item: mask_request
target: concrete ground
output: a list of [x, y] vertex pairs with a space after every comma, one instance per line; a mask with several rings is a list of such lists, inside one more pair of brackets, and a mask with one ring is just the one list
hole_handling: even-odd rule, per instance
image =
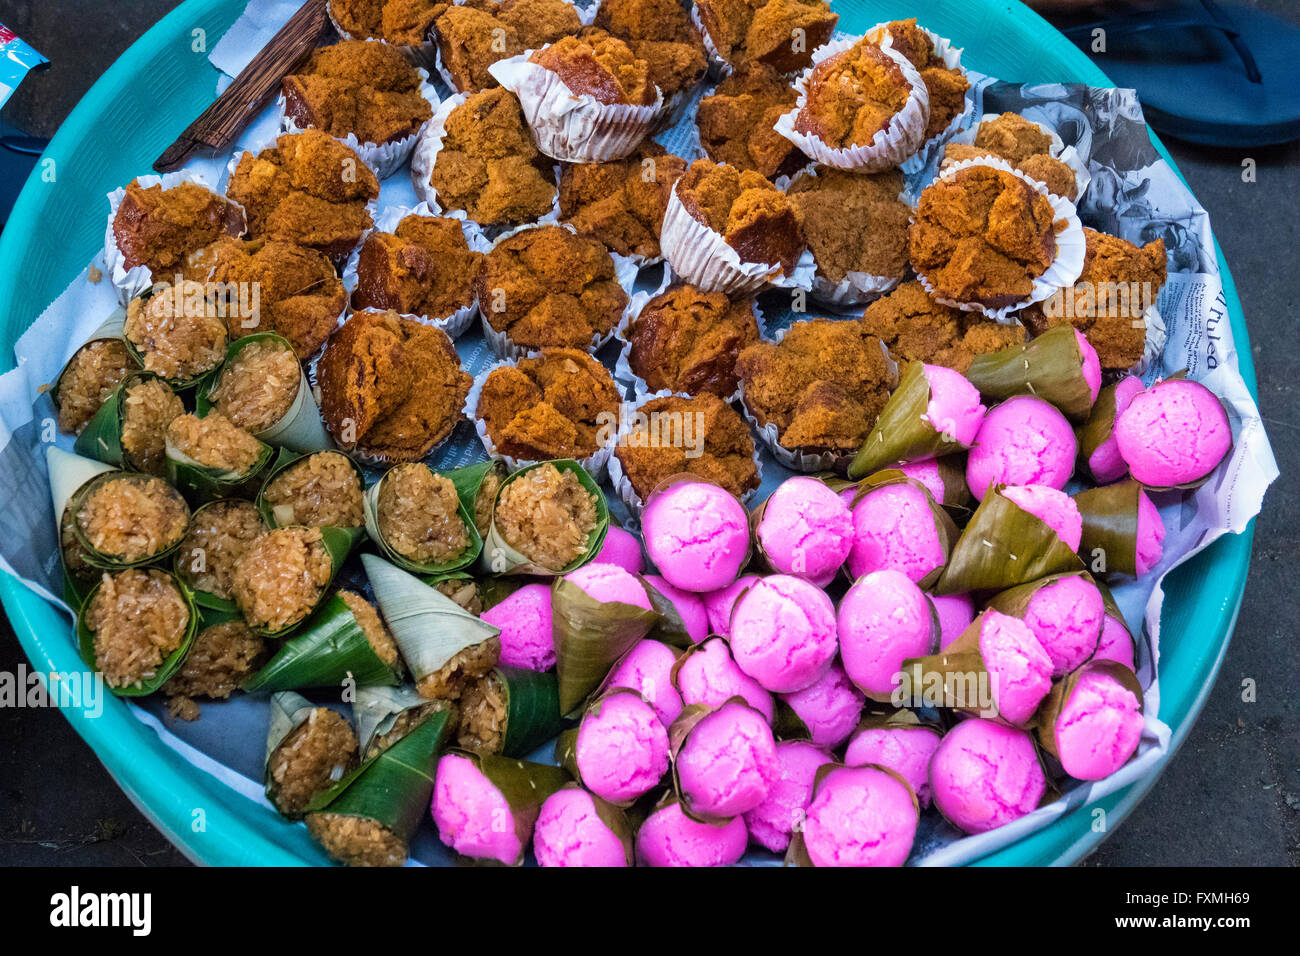
[[[1218, 681], [1195, 728], [1145, 800], [1086, 863], [1090, 865], [1300, 865], [1300, 594], [1294, 565], [1300, 552], [1300, 353], [1295, 276], [1299, 267], [1296, 198], [1300, 193], [1300, 144], [1265, 150], [1210, 150], [1166, 140], [1191, 188], [1210, 213], [1220, 244], [1234, 274], [1248, 320], [1259, 381], [1259, 401], [1282, 472], [1257, 522], [1253, 560], [1238, 624]], [[0, 865], [159, 865], [184, 863], [184, 858], [136, 811], [64, 719], [53, 710], [0, 710]], [[28, 78], [5, 109], [4, 118], [34, 134], [49, 136], [92, 83], [134, 39], [175, 5], [177, 0], [138, 0], [108, 4], [92, 0], [0, 0], [0, 21], [30, 41], [54, 62], [48, 73]], [[25, 658], [6, 620], [0, 627], [0, 670], [13, 671]], [[1288, 0], [1254, 0], [1250, 4], [1300, 23], [1300, 11]], [[1242, 159], [1257, 161], [1256, 182], [1241, 182]], [[1242, 702], [1242, 681], [1249, 678], [1258, 686], [1254, 703]]]

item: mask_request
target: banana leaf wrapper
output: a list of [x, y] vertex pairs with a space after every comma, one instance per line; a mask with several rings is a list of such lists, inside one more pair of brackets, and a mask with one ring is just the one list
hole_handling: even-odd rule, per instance
[[966, 450], [968, 446], [960, 443], [929, 421], [927, 415], [931, 392], [922, 362], [914, 361], [908, 365], [897, 387], [881, 411], [875, 425], [850, 463], [848, 469], [848, 478], [857, 479], [888, 467], [944, 456]]
[[[519, 470], [502, 481], [493, 508], [494, 523], [483, 541], [483, 548], [479, 563], [480, 569], [485, 573], [496, 575], [531, 575], [555, 577], [565, 574], [590, 561], [599, 551], [606, 535], [610, 520], [607, 501], [598, 483], [573, 459], [560, 459], [549, 462], [541, 462]], [[588, 536], [586, 549], [582, 555], [557, 572], [537, 564], [508, 544], [495, 523], [496, 507], [502, 493], [508, 485], [533, 469], [551, 463], [557, 470], [573, 472], [587, 492], [594, 496], [596, 505], [597, 523]]]
[[438, 586], [454, 582], [458, 590], [455, 596], [445, 594], [468, 612], [480, 615], [485, 608], [483, 604], [480, 583], [473, 575], [465, 571], [453, 571], [422, 576], [421, 580], [429, 586]]
[[[294, 464], [312, 453], [300, 454], [281, 447], [276, 453], [272, 461], [259, 479], [259, 484], [254, 501], [264, 521], [269, 528], [281, 528], [293, 522], [282, 522], [265, 497], [266, 490], [281, 473]], [[334, 529], [348, 533], [351, 541], [351, 548], [357, 547], [364, 539], [367, 533], [364, 524], [359, 526]], [[351, 457], [339, 452], [334, 452], [344, 458], [357, 475], [361, 488], [365, 488], [366, 480], [364, 471]]]
[[65, 559], [62, 538], [63, 520], [70, 502], [76, 498], [85, 485], [98, 476], [113, 471], [112, 466], [101, 461], [67, 452], [51, 444], [45, 450], [53, 513], [58, 524], [59, 552], [65, 601], [74, 611], [78, 611], [86, 596], [99, 580], [99, 573], [72, 574]]
[[[200, 608], [238, 613], [238, 606], [233, 598], [224, 598], [207, 590], [189, 586], [195, 602]], [[203, 560], [205, 556], [198, 554], [196, 550], [188, 552], [181, 550], [176, 552], [173, 563], [173, 570], [179, 579], [185, 580], [186, 576], [183, 570], [187, 561], [191, 564], [191, 573], [198, 573], [200, 569], [193, 567], [194, 562]], [[191, 526], [201, 523], [203, 510], [221, 504], [230, 499], [219, 499], [207, 503], [194, 510], [191, 519]]]
[[[154, 553], [129, 561], [96, 549], [89, 541], [79, 523], [73, 523], [74, 536], [86, 562], [96, 568], [109, 571], [116, 571], [145, 566], [162, 562], [178, 551], [185, 534], [172, 545]], [[111, 471], [93, 477], [79, 488], [66, 507], [79, 510], [86, 497], [104, 483], [126, 477], [134, 477], [133, 473], [121, 471]], [[191, 517], [189, 507], [184, 498], [174, 489], [169, 488], [176, 496], [186, 513], [187, 525]]]
[[811, 741], [812, 736], [811, 731], [803, 720], [791, 706], [784, 699], [777, 695], [773, 695], [774, 703], [774, 715], [772, 725], [773, 732], [778, 741]]
[[968, 513], [970, 504], [974, 499], [966, 482], [965, 475], [966, 456], [962, 454], [955, 454], [936, 459], [935, 461], [943, 487], [943, 498], [939, 503], [946, 508]]
[[1092, 408], [1091, 391], [1083, 375], [1083, 355], [1072, 325], [1064, 323], [1050, 329], [1027, 343], [992, 353], [975, 356], [965, 376], [987, 398], [1000, 401], [1019, 395], [1033, 395], [1052, 404], [1073, 422], [1082, 423], [1088, 420]]
[[1003, 484], [991, 488], [975, 511], [953, 548], [944, 571], [932, 588], [936, 594], [945, 595], [977, 590], [1002, 590], [1056, 573], [1085, 570], [1082, 560], [1045, 522], [1019, 507], [1002, 495]]
[[247, 469], [240, 472], [224, 470], [203, 465], [176, 449], [169, 440], [166, 444], [168, 480], [196, 506], [221, 498], [234, 497], [252, 497], [260, 483], [260, 478], [272, 461], [276, 451], [271, 446], [263, 443], [257, 460]]
[[280, 814], [289, 819], [299, 819], [320, 803], [326, 802], [326, 796], [337, 792], [341, 783], [355, 774], [357, 755], [355, 750], [350, 759], [352, 769], [344, 773], [338, 781], [314, 795], [307, 808], [291, 815], [280, 808], [277, 788], [271, 774], [271, 758], [282, 742], [314, 711], [322, 708], [293, 691], [283, 691], [272, 694], [269, 701], [269, 722], [264, 755], [264, 767], [263, 780], [266, 797]]
[[1088, 464], [1096, 450], [1111, 437], [1116, 417], [1116, 400], [1117, 382], [1102, 387], [1087, 419], [1074, 428], [1078, 445], [1078, 467], [1090, 475]]
[[[857, 482], [857, 490], [853, 502], [854, 508], [871, 492], [887, 486], [906, 484], [920, 491], [924, 496], [934, 519], [937, 536], [945, 559], [943, 564], [933, 569], [917, 583], [923, 589], [928, 589], [938, 580], [950, 563], [956, 544], [959, 540], [959, 532], [954, 521], [942, 505], [935, 500], [924, 484], [896, 469], [885, 469], [864, 477]], [[841, 570], [845, 577], [849, 576], [847, 561]]]
[[345, 530], [328, 527], [317, 528], [321, 535], [321, 542], [331, 557], [331, 572], [330, 577], [314, 607], [304, 618], [281, 629], [272, 631], [261, 627], [250, 627], [259, 636], [272, 639], [284, 637], [303, 627], [333, 596], [332, 588], [334, 581], [347, 558], [353, 545], [353, 539]]
[[529, 844], [541, 806], [548, 797], [572, 781], [569, 774], [560, 766], [530, 762], [498, 755], [489, 755], [453, 748], [446, 751], [470, 760], [476, 767], [500, 792], [510, 807], [513, 825], [521, 846], [521, 852], [514, 865], [522, 864], [525, 851]]
[[[850, 768], [845, 764], [838, 761], [820, 766], [815, 773], [810, 801], [815, 800], [823, 783], [832, 772], [841, 769], [861, 769], [865, 767], [879, 771], [895, 779], [905, 787], [910, 796], [916, 816], [919, 822], [921, 810], [917, 796], [910, 784], [903, 776], [893, 769], [876, 764], [865, 764]], [[810, 867], [816, 866], [807, 850], [802, 827], [795, 827], [791, 836], [791, 841], [784, 860], [785, 866]]]
[[361, 559], [384, 619], [416, 683], [439, 670], [458, 653], [465, 649], [499, 637], [500, 629], [482, 620], [413, 575], [374, 555], [362, 554]]
[[733, 818], [719, 816], [700, 811], [693, 807], [689, 798], [682, 789], [680, 779], [678, 757], [697, 725], [708, 716], [728, 706], [737, 705], [758, 713], [743, 697], [733, 696], [715, 707], [703, 704], [687, 705], [668, 729], [672, 791], [687, 816], [698, 822], [714, 825], [724, 824]]
[[995, 700], [981, 701], [981, 690], [992, 686], [979, 644], [982, 621], [985, 611], [981, 613], [944, 651], [922, 657], [905, 659], [901, 669], [901, 682], [897, 693], [908, 707], [933, 706], [1007, 723], [998, 713]]
[[501, 754], [506, 757], [522, 757], [556, 736], [564, 729], [565, 721], [560, 711], [557, 675], [553, 671], [541, 672], [499, 664], [495, 671], [501, 683], [507, 714]]
[[521, 588], [531, 583], [536, 583], [523, 576], [501, 577], [493, 577], [489, 576], [477, 578], [479, 596], [484, 612], [496, 606]]
[[[1106, 583], [1101, 580], [1094, 580], [1101, 593], [1106, 616], [1114, 619], [1123, 629], [1133, 647], [1133, 659], [1136, 665], [1139, 661], [1139, 649], [1138, 640], [1129, 627], [1123, 613]], [[1103, 634], [1104, 632], [1105, 622], [1103, 622]]]
[[111, 464], [134, 470], [144, 470], [123, 448], [121, 440], [122, 429], [125, 421], [125, 401], [127, 390], [142, 382], [157, 380], [167, 383], [154, 373], [139, 369], [128, 373], [99, 408], [76, 439], [74, 450], [78, 454]]
[[[484, 483], [487, 476], [493, 473], [498, 479], [498, 484], [510, 474], [504, 463], [496, 459], [489, 460], [453, 469], [445, 474], [452, 481], [462, 504], [471, 516], [477, 516], [480, 510], [480, 494], [484, 489]], [[476, 526], [481, 536], [487, 535], [491, 526], [491, 519], [495, 506], [495, 494], [491, 501], [485, 503], [486, 523], [481, 527]]]
[[338, 687], [349, 677], [361, 685], [396, 685], [400, 679], [399, 672], [379, 658], [368, 641], [364, 631], [345, 601], [335, 592], [290, 640], [286, 641], [268, 663], [244, 683], [243, 690], [250, 693], [268, 693], [303, 688]]
[[[110, 692], [119, 697], [143, 697], [158, 691], [180, 668], [191, 648], [199, 628], [199, 615], [189, 591], [174, 575], [170, 575], [185, 602], [188, 612], [188, 621], [185, 634], [177, 648], [167, 656], [152, 677], [136, 686], [120, 687], [109, 687]], [[92, 599], [101, 584], [97, 583], [85, 595], [78, 609], [76, 628], [79, 652], [82, 659], [92, 670], [99, 671], [94, 645], [94, 632], [87, 626], [86, 613]]]
[[1040, 749], [1059, 762], [1059, 756], [1055, 734], [1056, 724], [1062, 710], [1083, 676], [1089, 673], [1100, 673], [1113, 678], [1136, 696], [1140, 710], [1144, 711], [1145, 702], [1143, 689], [1135, 673], [1124, 665], [1113, 661], [1088, 661], [1056, 683], [1038, 712], [1034, 727], [1035, 733]]
[[[117, 306], [105, 319], [83, 342], [64, 365], [49, 388], [51, 399], [56, 409], [60, 407], [59, 396], [63, 379], [73, 362], [83, 349], [95, 342], [109, 340], [121, 341], [125, 346], [124, 328], [126, 316], [126, 309]], [[140, 365], [128, 348], [128, 354], [137, 367]]]
[[[352, 713], [363, 755], [368, 759], [372, 755], [371, 748], [385, 735], [393, 731], [402, 715], [421, 708], [430, 708], [428, 713], [432, 714], [439, 709], [437, 705], [445, 702], [434, 702], [423, 697], [411, 686], [380, 685], [358, 685], [352, 705]], [[455, 722], [456, 715], [453, 704], [446, 702], [451, 721]]]
[[380, 492], [392, 469], [389, 469], [365, 491], [363, 501], [366, 532], [389, 561], [411, 572], [427, 575], [444, 575], [473, 566], [482, 552], [483, 542], [475, 525], [472, 512], [466, 510], [463, 500], [458, 498], [457, 514], [467, 530], [470, 541], [468, 546], [460, 555], [441, 563], [418, 563], [405, 558], [390, 546], [380, 527], [378, 512]]
[[449, 739], [452, 725], [448, 711], [436, 711], [389, 747], [367, 760], [329, 789], [316, 795], [309, 804], [308, 812], [321, 812], [372, 820], [382, 825], [408, 845], [430, 805], [437, 761]]
[[[310, 453], [335, 447], [326, 430], [308, 379], [300, 364], [299, 368], [300, 376], [298, 388], [290, 408], [277, 422], [253, 434], [261, 441], [300, 453]], [[278, 343], [292, 354], [292, 346], [287, 339], [275, 332], [266, 331], [243, 336], [228, 344], [224, 362], [204, 380], [195, 397], [196, 414], [203, 416], [214, 407], [212, 396], [218, 387], [225, 369], [245, 347], [255, 342], [270, 341]]]
[[556, 577], [552, 585], [552, 614], [557, 663], [559, 705], [562, 715], [575, 715], [582, 707], [583, 703], [601, 684], [615, 663], [645, 637], [661, 619], [656, 611], [618, 602], [600, 602], [591, 597], [577, 585], [562, 577]]
[[1139, 502], [1143, 487], [1136, 481], [1129, 480], [1079, 492], [1073, 496], [1082, 518], [1082, 529], [1080, 555], [1095, 573], [1102, 575], [1136, 575]]
[[693, 643], [679, 612], [671, 600], [647, 581], [643, 575], [635, 575], [644, 587], [653, 609], [660, 616], [645, 637], [658, 640], [670, 646], [682, 649], [690, 647]]

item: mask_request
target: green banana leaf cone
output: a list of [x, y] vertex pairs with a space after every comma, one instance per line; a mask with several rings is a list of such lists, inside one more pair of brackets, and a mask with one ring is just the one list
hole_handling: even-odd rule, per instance
[[1088, 420], [1093, 405], [1090, 388], [1083, 374], [1083, 355], [1073, 326], [1063, 322], [1024, 344], [987, 354], [975, 356], [964, 376], [988, 399], [999, 401], [1018, 395], [1034, 395], [1052, 404], [1074, 423], [1082, 423]]
[[590, 596], [580, 587], [563, 577], [557, 577], [552, 584], [552, 615], [557, 664], [559, 703], [561, 713], [571, 715], [580, 710], [589, 695], [598, 688], [616, 662], [648, 634], [662, 618], [657, 611], [619, 602], [601, 602]]
[[923, 363], [912, 360], [905, 371], [897, 387], [878, 416], [876, 423], [848, 467], [848, 478], [857, 479], [883, 469], [917, 461], [940, 457], [966, 450], [967, 446], [963, 445], [931, 423], [927, 415], [931, 394]]
[[566, 724], [559, 708], [558, 681], [554, 670], [542, 672], [499, 664], [490, 672], [470, 685], [461, 698], [458, 745], [464, 749], [510, 757], [523, 757], [560, 733]]
[[[607, 502], [603, 492], [593, 478], [573, 459], [558, 459], [525, 467], [505, 478], [498, 489], [491, 527], [484, 537], [479, 567], [483, 573], [495, 575], [522, 574], [545, 576], [558, 576], [572, 571], [591, 560], [599, 551], [609, 527], [610, 517]], [[596, 524], [588, 533], [582, 554], [557, 570], [540, 563], [508, 542], [500, 524], [500, 502], [507, 488], [534, 470], [550, 465], [560, 472], [572, 473], [595, 503]]]

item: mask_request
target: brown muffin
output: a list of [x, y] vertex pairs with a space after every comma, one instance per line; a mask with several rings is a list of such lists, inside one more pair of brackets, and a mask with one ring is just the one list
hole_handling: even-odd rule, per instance
[[902, 279], [907, 267], [907, 236], [911, 210], [899, 197], [903, 187], [903, 178], [897, 170], [873, 174], [855, 174], [823, 167], [813, 176], [800, 176], [789, 186], [788, 195], [801, 217], [804, 232], [817, 264], [818, 272], [832, 283], [839, 283], [849, 271]]
[[399, 46], [418, 46], [427, 40], [434, 22], [450, 5], [446, 0], [330, 0], [329, 9], [332, 19], [354, 39], [381, 39]]
[[797, 92], [773, 67], [758, 63], [750, 63], [740, 67], [718, 85], [712, 94], [700, 100], [696, 116], [702, 146], [710, 159], [744, 170], [753, 170], [770, 179], [792, 174], [807, 163], [807, 158], [798, 147], [773, 129], [777, 120], [796, 105]]
[[685, 7], [677, 0], [601, 0], [593, 26], [625, 41], [636, 56], [649, 63], [651, 78], [667, 98], [692, 87], [702, 79], [707, 69], [707, 60], [700, 32], [695, 28]]
[[443, 209], [464, 210], [471, 220], [486, 225], [511, 225], [533, 220], [549, 212], [556, 198], [552, 160], [539, 154], [516, 98], [500, 87], [473, 95], [452, 110], [446, 121], [444, 139], [430, 174], [430, 182]]
[[357, 282], [352, 298], [353, 308], [391, 309], [401, 313], [443, 319], [474, 302], [474, 281], [483, 259], [483, 253], [470, 249], [459, 220], [439, 217], [409, 215], [400, 220], [392, 233], [373, 232], [366, 238], [358, 257]]
[[733, 66], [756, 61], [771, 66], [782, 73], [793, 73], [810, 65], [812, 52], [831, 38], [838, 20], [838, 14], [832, 12], [829, 4], [818, 0], [697, 0], [695, 8], [702, 24], [720, 57]]
[[936, 302], [918, 281], [909, 281], [867, 306], [862, 318], [865, 332], [882, 340], [900, 365], [915, 361], [948, 367], [964, 373], [969, 367], [974, 356], [1021, 344], [1026, 340], [1026, 328], [1017, 324], [1000, 323], [977, 312], [962, 311]]
[[462, 408], [472, 379], [462, 370], [452, 342], [442, 330], [390, 312], [356, 312], [330, 337], [317, 369], [323, 419], [340, 445], [389, 461], [418, 461], [449, 435], [462, 416]]
[[965, 108], [965, 96], [970, 85], [962, 71], [949, 69], [941, 57], [936, 55], [934, 41], [918, 24], [916, 18], [889, 22], [884, 27], [891, 39], [893, 48], [907, 58], [920, 73], [929, 97], [930, 111], [924, 139], [928, 140], [943, 132]]
[[813, 319], [794, 323], [780, 343], [761, 342], [742, 350], [735, 365], [742, 381], [744, 403], [761, 425], [776, 424], [781, 446], [791, 450], [848, 454], [856, 450], [872, 428], [896, 381], [879, 339], [868, 333], [860, 321]]
[[692, 397], [668, 396], [650, 400], [640, 407], [641, 416], [631, 433], [621, 438], [615, 454], [638, 497], [643, 501], [662, 480], [674, 474], [689, 473], [717, 483], [739, 498], [758, 487], [759, 478], [753, 458], [754, 448], [752, 433], [743, 419], [730, 405], [709, 393]]
[[633, 372], [645, 381], [651, 391], [669, 390], [693, 395], [707, 393], [726, 399], [733, 395], [737, 386], [735, 360], [741, 350], [759, 340], [759, 330], [752, 300], [746, 299], [734, 302], [723, 293], [702, 291], [687, 283], [673, 287], [649, 300], [627, 329], [628, 363]]
[[985, 166], [975, 166], [958, 171], [951, 178], [937, 180], [922, 192], [909, 236], [911, 263], [932, 285], [937, 296], [960, 302], [975, 302], [990, 308], [1000, 308], [1030, 296], [1034, 279], [1046, 271], [1056, 253], [1054, 214], [1048, 199], [1012, 173]]
[[647, 141], [629, 156], [612, 162], [564, 165], [559, 184], [560, 219], [575, 228], [580, 235], [600, 240], [612, 253], [654, 259], [661, 255], [659, 240], [664, 215], [673, 186], [685, 171], [686, 162], [652, 141]]
[[353, 150], [323, 131], [310, 129], [297, 134], [284, 134], [277, 138], [276, 145], [255, 155], [243, 152], [227, 186], [227, 195], [244, 206], [248, 214], [250, 236], [291, 242], [318, 250], [341, 262], [373, 222], [366, 203], [379, 197], [378, 179]]
[[874, 138], [907, 103], [912, 90], [899, 65], [878, 46], [863, 40], [848, 49], [822, 60], [813, 70], [807, 82], [805, 104], [796, 116], [794, 126], [796, 131], [819, 139], [835, 149], [870, 144]]
[[597, 31], [582, 38], [566, 36], [533, 53], [528, 61], [555, 73], [574, 96], [589, 95], [602, 104], [645, 106], [654, 105], [658, 94], [646, 61], [638, 58], [623, 41], [611, 35]]
[[131, 180], [116, 213], [112, 226], [115, 243], [122, 254], [125, 269], [146, 266], [156, 279], [172, 279], [171, 273], [179, 269], [187, 253], [222, 236], [241, 236], [247, 227], [244, 211], [225, 198], [196, 183], [185, 182], [169, 189], [157, 185], [146, 188], [139, 187], [138, 180]]
[[226, 323], [231, 339], [262, 331], [275, 331], [289, 340], [300, 360], [308, 358], [316, 353], [338, 321], [347, 303], [346, 291], [330, 259], [322, 252], [290, 242], [260, 239], [248, 241], [222, 239], [190, 255], [186, 264], [186, 276], [196, 281], [231, 284], [234, 288], [257, 289], [257, 313], [246, 315], [239, 310], [227, 311]]
[[486, 423], [488, 437], [498, 453], [517, 459], [533, 461], [560, 458], [582, 459], [596, 453], [616, 428], [620, 395], [607, 369], [584, 351], [563, 348], [542, 350], [539, 356], [520, 359], [516, 366], [500, 366], [488, 374], [481, 391], [475, 414]]
[[993, 156], [1001, 158], [1030, 177], [1045, 184], [1052, 193], [1073, 200], [1077, 197], [1077, 184], [1074, 172], [1069, 166], [1052, 156], [1052, 138], [1036, 124], [1015, 113], [1006, 112], [995, 119], [982, 122], [977, 129], [974, 144], [951, 143], [946, 146], [941, 162], [941, 169], [965, 160]]
[[479, 92], [499, 85], [487, 70], [496, 61], [541, 48], [566, 36], [576, 35], [582, 27], [576, 8], [563, 0], [470, 0], [464, 4], [451, 6], [435, 20], [434, 32], [442, 64], [458, 92]]
[[413, 135], [432, 115], [432, 107], [420, 92], [420, 76], [396, 47], [385, 43], [354, 39], [317, 49], [302, 68], [282, 79], [282, 92], [285, 99], [285, 114], [303, 128], [317, 128], [341, 139], [353, 133], [361, 143], [385, 144]]
[[742, 261], [780, 265], [785, 275], [790, 273], [805, 247], [799, 214], [787, 196], [758, 173], [700, 159], [692, 163], [677, 185], [677, 195], [691, 217], [721, 235], [726, 243], [736, 251]]
[[483, 313], [494, 330], [507, 333], [515, 345], [524, 349], [555, 347], [590, 349], [595, 338], [607, 335], [617, 325], [629, 298], [617, 281], [614, 262], [601, 242], [578, 236], [558, 225], [525, 230], [500, 242], [487, 255], [477, 281], [477, 292]]
[[1059, 291], [1053, 298], [1022, 310], [1018, 315], [1035, 335], [1054, 325], [1068, 322], [1085, 334], [1097, 353], [1103, 369], [1114, 371], [1131, 369], [1143, 356], [1146, 336], [1144, 316], [1167, 280], [1167, 258], [1163, 240], [1156, 239], [1140, 247], [1121, 238], [1084, 227], [1086, 250], [1082, 273], [1072, 289]]

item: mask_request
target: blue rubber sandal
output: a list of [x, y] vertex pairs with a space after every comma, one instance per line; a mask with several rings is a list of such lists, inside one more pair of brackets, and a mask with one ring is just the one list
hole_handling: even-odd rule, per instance
[[[1210, 0], [1181, 0], [1170, 5], [1142, 13], [1059, 25], [1063, 33], [1083, 49], [1118, 86], [1137, 89], [1147, 122], [1160, 133], [1205, 146], [1251, 147], [1281, 144], [1300, 138], [1300, 97], [1297, 93], [1296, 65], [1300, 64], [1300, 28], [1267, 13], [1235, 4], [1220, 5]], [[1104, 30], [1104, 51], [1093, 51], [1097, 29]]]

